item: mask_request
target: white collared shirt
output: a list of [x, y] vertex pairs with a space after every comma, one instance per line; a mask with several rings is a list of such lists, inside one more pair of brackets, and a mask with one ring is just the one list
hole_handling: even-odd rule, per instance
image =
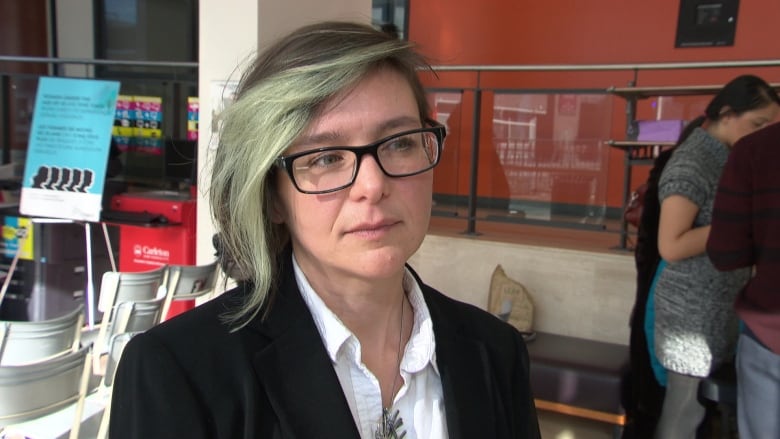
[[[402, 431], [406, 431], [406, 439], [444, 439], [448, 437], [443, 396], [440, 375], [436, 363], [435, 342], [431, 319], [420, 288], [408, 269], [404, 277], [404, 288], [414, 312], [414, 323], [411, 336], [404, 350], [400, 366], [400, 375], [404, 379], [394, 401], [392, 410], [398, 410], [403, 421]], [[357, 338], [324, 303], [311, 286], [293, 256], [293, 263], [296, 279], [304, 299], [311, 313], [333, 365], [347, 400], [353, 417], [363, 439], [373, 439], [383, 411], [379, 381], [361, 360], [361, 347]]]

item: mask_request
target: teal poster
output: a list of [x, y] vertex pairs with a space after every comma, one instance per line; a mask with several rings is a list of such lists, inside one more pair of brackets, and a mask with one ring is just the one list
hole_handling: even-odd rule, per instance
[[88, 79], [41, 77], [38, 84], [20, 199], [20, 212], [24, 215], [90, 221], [99, 221], [103, 191], [116, 103], [120, 82]]

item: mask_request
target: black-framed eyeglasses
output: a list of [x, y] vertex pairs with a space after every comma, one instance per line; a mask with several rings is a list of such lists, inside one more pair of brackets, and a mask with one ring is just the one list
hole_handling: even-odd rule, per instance
[[274, 164], [278, 167], [285, 169], [297, 190], [307, 194], [321, 194], [333, 192], [349, 187], [353, 184], [358, 173], [362, 157], [369, 153], [375, 160], [384, 174], [390, 177], [407, 177], [425, 172], [436, 166], [440, 160], [443, 142], [447, 132], [444, 126], [432, 120], [427, 120], [430, 127], [405, 131], [386, 137], [368, 145], [353, 147], [342, 146], [324, 147], [285, 156], [278, 157]]

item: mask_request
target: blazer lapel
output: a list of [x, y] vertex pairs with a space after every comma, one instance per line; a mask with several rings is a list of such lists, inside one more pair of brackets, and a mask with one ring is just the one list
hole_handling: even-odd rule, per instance
[[[361, 439], [337, 376], [315, 325], [295, 282], [289, 255], [286, 255], [282, 272], [283, 279], [275, 297], [272, 309], [265, 320], [256, 317], [248, 326], [263, 333], [271, 341], [254, 354], [254, 364], [259, 378], [266, 390], [270, 402], [279, 420], [283, 434], [298, 438], [335, 437], [347, 439]], [[479, 341], [460, 335], [457, 326], [442, 308], [437, 295], [418, 279], [431, 315], [436, 341], [437, 362], [442, 381], [449, 439], [468, 439], [476, 437], [496, 437], [496, 418], [501, 408], [497, 407], [485, 348]]]
[[452, 317], [443, 312], [435, 294], [431, 294], [423, 284], [422, 289], [431, 315], [436, 342], [437, 363], [441, 376], [445, 405], [449, 439], [462, 439], [480, 437], [497, 438], [495, 429], [499, 407], [496, 406], [492, 389], [494, 382], [489, 379], [488, 361], [485, 348], [480, 342], [460, 335], [457, 330], [457, 323], [452, 322]]
[[338, 379], [310, 313], [297, 288], [288, 254], [282, 271], [283, 281], [275, 297], [271, 311], [263, 322], [258, 317], [249, 325], [264, 333], [271, 339], [270, 343], [254, 355], [254, 364], [259, 378], [266, 390], [270, 403], [278, 417], [283, 432], [297, 438], [335, 437], [361, 439]]

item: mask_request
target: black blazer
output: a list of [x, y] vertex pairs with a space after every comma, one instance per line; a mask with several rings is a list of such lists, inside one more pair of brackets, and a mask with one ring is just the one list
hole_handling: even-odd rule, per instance
[[[133, 438], [186, 438], [190, 439], [241, 438], [360, 438], [344, 394], [315, 324], [295, 281], [290, 257], [283, 261], [281, 283], [270, 312], [265, 320], [258, 317], [235, 333], [219, 319], [222, 313], [238, 304], [245, 291], [241, 286], [135, 337], [126, 347], [114, 381], [109, 435], [112, 439]], [[441, 375], [449, 438], [540, 438], [538, 423], [529, 383], [529, 363], [527, 351], [521, 335], [511, 326], [482, 310], [449, 298], [420, 282], [433, 323], [438, 367]]]

